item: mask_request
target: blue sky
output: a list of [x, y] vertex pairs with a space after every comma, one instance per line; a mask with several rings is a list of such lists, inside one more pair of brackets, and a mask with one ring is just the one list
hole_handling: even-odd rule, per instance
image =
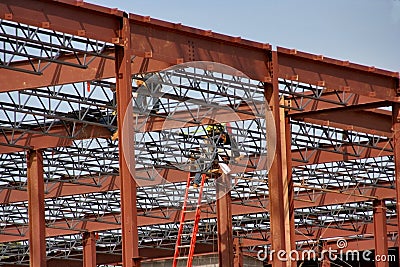
[[394, 71], [400, 71], [400, 0], [290, 0], [249, 0], [245, 1], [207, 0], [198, 1], [188, 0], [113, 0], [86, 0], [89, 2], [138, 14], [204, 29], [261, 42], [270, 43], [274, 47], [281, 46], [344, 60]]

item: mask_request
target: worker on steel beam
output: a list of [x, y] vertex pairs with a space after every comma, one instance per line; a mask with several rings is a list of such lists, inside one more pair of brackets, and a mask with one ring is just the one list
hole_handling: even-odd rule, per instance
[[[225, 125], [217, 123], [210, 125], [206, 128], [206, 143], [211, 144], [212, 149], [216, 149], [214, 156], [209, 167], [205, 171], [209, 173], [212, 178], [216, 178], [220, 177], [223, 173], [228, 174], [231, 170], [228, 165], [232, 156], [236, 159], [239, 158], [239, 155], [236, 142], [231, 137], [228, 133]], [[193, 185], [195, 188], [199, 186], [201, 182], [201, 172], [196, 173], [194, 178]]]
[[[140, 79], [136, 79], [136, 88], [133, 88], [137, 96], [134, 99], [134, 112], [145, 115], [152, 114], [158, 114], [161, 108], [161, 102], [160, 97], [162, 86], [161, 80], [157, 74], [153, 74], [149, 73], [144, 76], [144, 77]], [[112, 141], [118, 139], [118, 128], [111, 137]]]

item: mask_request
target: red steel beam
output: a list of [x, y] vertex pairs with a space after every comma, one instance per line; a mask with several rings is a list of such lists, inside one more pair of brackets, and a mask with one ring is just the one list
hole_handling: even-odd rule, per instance
[[[146, 261], [162, 260], [169, 259], [173, 257], [173, 250], [169, 250], [158, 248], [140, 248], [140, 256], [147, 259]], [[373, 240], [362, 240], [349, 239], [347, 242], [347, 247], [340, 250], [344, 253], [349, 250], [356, 250], [361, 251], [374, 249]], [[52, 259], [48, 260], [48, 267], [57, 267], [66, 266], [71, 267], [78, 266], [82, 266], [82, 261], [77, 257], [73, 259]], [[114, 254], [110, 253], [98, 252], [97, 254], [98, 264], [116, 264], [121, 262], [121, 255], [116, 253]], [[196, 250], [195, 255], [202, 255], [216, 252], [213, 244], [198, 244], [198, 250]], [[327, 242], [326, 248], [337, 249], [336, 244], [335, 238], [332, 242]], [[315, 246], [304, 247], [303, 245], [302, 249], [316, 249]], [[394, 248], [395, 242], [393, 241], [389, 241], [389, 246]], [[257, 257], [256, 252], [255, 254], [243, 253], [251, 257]], [[234, 267], [243, 267], [243, 262], [239, 265], [234, 265]], [[11, 266], [15, 266], [19, 267], [19, 265], [3, 265], [7, 267]], [[243, 246], [242, 244], [239, 246]]]
[[[374, 207], [373, 212], [374, 235], [375, 245], [375, 255], [380, 257], [384, 256], [385, 258], [388, 254], [388, 248], [387, 227], [386, 208], [384, 200], [379, 199], [373, 202]], [[389, 261], [375, 261], [375, 267], [389, 267]]]
[[39, 150], [32, 150], [28, 152], [27, 161], [28, 192], [28, 207], [29, 229], [29, 244], [30, 266], [37, 266], [46, 267], [46, 232], [45, 234], [46, 227], [45, 223], [44, 192], [43, 163], [42, 152]]
[[[346, 93], [335, 91], [328, 91], [323, 93], [320, 97], [316, 98], [313, 92], [305, 92], [300, 96], [285, 96], [285, 100], [287, 100], [289, 105], [294, 108], [302, 107], [302, 110], [290, 109], [288, 112], [289, 115], [304, 114], [311, 114], [329, 110], [355, 110], [370, 109], [390, 105], [390, 102], [379, 99], [374, 98], [356, 94], [352, 93]], [[346, 104], [338, 104], [339, 99]]]
[[[359, 150], [359, 156], [355, 157], [356, 156], [342, 154], [331, 151], [316, 150], [308, 149], [309, 150], [302, 149], [292, 149], [292, 163], [294, 167], [302, 166], [310, 164], [315, 164], [333, 162], [353, 160], [358, 159], [378, 157], [384, 156], [393, 155], [393, 152], [385, 150], [385, 148], [390, 149], [391, 147], [390, 140], [386, 141], [385, 140], [376, 142], [376, 148], [367, 148]], [[341, 151], [345, 152], [348, 151], [352, 151], [353, 149], [351, 145], [345, 144], [341, 146]], [[303, 156], [307, 156], [306, 162], [301, 161]], [[329, 150], [333, 150], [333, 146], [324, 147]], [[357, 148], [359, 146], [353, 145]]]
[[[232, 203], [231, 196], [230, 192], [226, 192], [226, 188], [225, 186], [229, 185], [230, 178], [226, 175], [223, 175], [222, 184], [217, 184], [217, 188], [217, 193], [219, 197], [216, 202], [217, 212], [217, 226], [218, 248], [219, 266], [233, 266], [234, 255], [233, 240], [232, 214]], [[222, 189], [218, 187], [219, 185]]]
[[[289, 223], [290, 232], [288, 233], [290, 237], [295, 237], [295, 229], [294, 225], [295, 217], [294, 211], [295, 207], [294, 196], [294, 187], [292, 171], [292, 153], [291, 144], [292, 138], [291, 131], [290, 120], [288, 116], [283, 115], [282, 123], [284, 120], [284, 125], [285, 135], [286, 157], [285, 155], [287, 167], [286, 171], [287, 173], [287, 180], [283, 187], [287, 190], [288, 199], [289, 219], [290, 225]], [[294, 238], [290, 238], [290, 246], [291, 250], [296, 249], [296, 244]]]
[[[44, 70], [42, 75], [33, 75], [28, 73], [16, 71], [10, 69], [0, 68], [0, 92], [36, 88], [50, 86], [73, 83], [93, 80], [113, 77], [115, 76], [114, 67], [114, 60], [104, 58], [96, 57], [85, 69], [81, 69], [71, 66], [52, 63]], [[86, 55], [79, 55], [77, 56], [66, 55], [58, 57], [58, 59], [65, 62], [71, 62], [75, 63], [78, 60], [84, 63]], [[13, 66], [22, 69], [30, 70], [32, 67], [30, 62], [24, 61], [13, 63]], [[115, 51], [107, 51], [102, 54], [106, 55], [113, 55]]]
[[[79, 69], [75, 67], [66, 65], [62, 65], [54, 63], [50, 64], [41, 75], [34, 75], [27, 73], [10, 70], [11, 69], [0, 68], [0, 92], [37, 88], [49, 86], [53, 86], [73, 83], [112, 78], [115, 77], [115, 60], [97, 57], [84, 69]], [[140, 73], [144, 71], [157, 70], [162, 70], [170, 66], [170, 64], [152, 59], [136, 56], [131, 63], [132, 74]], [[78, 55], [77, 56], [65, 55], [60, 56], [58, 60], [66, 62], [79, 60], [84, 61], [85, 55]], [[31, 67], [31, 63], [27, 61], [12, 63], [16, 67], [29, 70]], [[114, 48], [103, 52], [103, 55], [114, 55]], [[33, 64], [38, 63], [33, 60]]]
[[[60, 220], [53, 223], [51, 227], [46, 227], [46, 236], [49, 237], [53, 236], [75, 234], [84, 231], [95, 232], [109, 230], [122, 229], [118, 223], [122, 214], [109, 214], [101, 217], [101, 220], [95, 217], [87, 217], [85, 221], [80, 222], [76, 221], [72, 230], [70, 223], [64, 220]], [[339, 205], [347, 203], [370, 200], [368, 197], [347, 196], [345, 190], [343, 193], [335, 192], [327, 193], [315, 196], [313, 200], [310, 195], [305, 192], [303, 196], [304, 200], [295, 202], [295, 208], [305, 208], [328, 205]], [[232, 215], [236, 216], [241, 215], [257, 213], [265, 213], [270, 211], [267, 200], [265, 200], [264, 207], [260, 207], [260, 200], [256, 199], [244, 206], [242, 203], [232, 203]], [[138, 219], [138, 226], [143, 226], [176, 222], [178, 214], [176, 210], [170, 211], [167, 218], [162, 219], [165, 214], [165, 210], [157, 211], [152, 213], [153, 217], [141, 216]], [[0, 234], [0, 242], [8, 242], [26, 240], [26, 236], [19, 236], [20, 232], [28, 234], [29, 230], [25, 227], [21, 227], [17, 228], [12, 225], [3, 230], [10, 235]], [[374, 194], [386, 199], [393, 198], [392, 190], [381, 188], [368, 190], [364, 192], [366, 196]], [[212, 214], [212, 210], [209, 210], [209, 213], [202, 213], [202, 218], [214, 218], [217, 216]], [[340, 235], [351, 234], [353, 231], [338, 230], [340, 231], [332, 234]], [[322, 235], [325, 237], [336, 230], [332, 229]], [[188, 214], [188, 220], [194, 220], [194, 215]], [[371, 226], [365, 233], [373, 233]], [[392, 232], [395, 231], [391, 228], [387, 230]], [[335, 222], [329, 226], [335, 227]], [[347, 228], [352, 229], [352, 227]]]
[[[394, 103], [392, 107], [392, 114], [393, 122], [392, 120], [393, 129], [394, 151], [395, 174], [396, 201], [396, 213], [400, 215], [400, 104]], [[397, 226], [398, 226], [397, 232], [400, 233], [400, 216], [398, 216]], [[398, 255], [397, 254], [399, 260], [400, 258], [400, 246], [398, 243], [397, 245], [398, 250], [399, 248]]]
[[241, 242], [239, 238], [235, 238], [234, 241], [234, 258], [233, 267], [244, 267], [243, 259], [243, 255], [242, 246]]
[[122, 11], [90, 4], [79, 0], [53, 0], [47, 1], [43, 0], [39, 1], [27, 0], [14, 1], [10, 0], [3, 0], [0, 4], [0, 17], [4, 19], [56, 31], [89, 38], [111, 43], [118, 41], [118, 37], [119, 22], [122, 15]]
[[329, 90], [346, 91], [365, 96], [372, 97], [384, 100], [395, 101], [399, 101], [398, 95], [399, 89], [399, 73], [383, 70], [373, 67], [369, 67], [325, 57], [321, 55], [316, 55], [280, 47], [277, 48], [279, 63], [279, 77], [310, 84], [324, 86]]
[[[251, 77], [261, 80], [266, 79], [265, 74], [269, 72], [264, 63], [267, 58], [267, 51], [271, 50], [271, 45], [241, 39], [240, 37], [233, 37], [155, 19], [130, 13], [131, 37], [134, 42], [132, 48], [132, 55], [147, 58], [143, 66], [146, 71], [160, 70], [161, 65], [153, 64], [146, 66], [149, 60], [153, 60], [167, 63], [171, 65], [189, 61], [201, 60], [225, 64], [244, 72]], [[13, 21], [44, 28], [112, 43], [119, 43], [120, 39], [118, 35], [119, 29], [119, 22], [123, 12], [116, 9], [111, 9], [86, 3], [82, 1], [63, 0], [53, 1], [37, 1], [29, 0], [13, 1], [7, 0], [0, 3], [0, 17]]]
[[[286, 142], [285, 125], [281, 123], [282, 119], [285, 122], [282, 112], [279, 106], [278, 79], [278, 62], [277, 53], [273, 51], [272, 56], [273, 72], [272, 79], [272, 83], [265, 83], [265, 98], [268, 105], [271, 109], [275, 123], [275, 136], [267, 136], [267, 140], [273, 140], [275, 137], [275, 153], [268, 176], [270, 207], [271, 249], [275, 251], [285, 251], [289, 253], [291, 249], [291, 228], [289, 205], [288, 192], [284, 187], [284, 183], [287, 182], [287, 173]], [[280, 266], [284, 267], [287, 263], [279, 260], [275, 255], [272, 259], [273, 266]], [[272, 151], [269, 146], [267, 151]]]
[[83, 267], [96, 267], [96, 233], [92, 232], [87, 232], [83, 234]]
[[[331, 262], [329, 256], [331, 255], [327, 254], [322, 255], [324, 256], [321, 262], [321, 267], [329, 267], [331, 266]], [[327, 243], [328, 242], [323, 242], [322, 251], [329, 251], [329, 247]]]
[[[267, 58], [267, 51], [272, 50], [270, 45], [241, 39], [240, 37], [233, 37], [194, 28], [138, 15], [130, 14], [132, 40], [136, 40], [132, 49], [133, 55], [145, 58], [144, 66], [150, 61], [157, 60], [173, 65], [178, 63], [197, 60], [203, 60], [223, 63], [244, 72], [252, 78], [264, 81], [270, 79], [269, 70], [264, 63]], [[397, 91], [399, 87], [399, 77], [398, 73], [381, 70], [373, 67], [368, 67], [284, 48], [278, 47], [279, 67], [279, 77], [297, 80], [303, 82], [325, 86], [331, 89], [340, 90], [349, 90], [358, 94], [388, 100], [397, 101]], [[0, 5], [0, 17], [17, 22], [113, 43], [119, 43], [119, 21], [122, 15], [122, 11], [111, 9], [90, 4], [77, 0], [40, 1], [26, 0], [15, 1], [5, 0]], [[147, 70], [161, 70], [153, 65], [154, 69]]]
[[116, 90], [117, 98], [117, 108], [118, 134], [119, 140], [118, 144], [119, 148], [119, 157], [121, 192], [121, 217], [122, 239], [122, 258], [123, 266], [132, 267], [136, 267], [140, 266], [140, 262], [138, 248], [138, 238], [136, 202], [136, 183], [133, 176], [133, 169], [135, 165], [133, 122], [133, 108], [130, 101], [132, 100], [131, 77], [131, 53], [130, 55], [131, 46], [130, 25], [128, 17], [124, 15], [121, 24], [120, 38], [123, 46], [116, 46], [116, 66], [117, 86]]
[[320, 125], [329, 126], [342, 129], [349, 130], [388, 137], [392, 137], [392, 119], [391, 112], [382, 110], [348, 110], [345, 109], [341, 110], [332, 110], [309, 114], [305, 113], [306, 114], [299, 113], [291, 116], [292, 119]]
[[[94, 179], [93, 177], [81, 178], [79, 181], [82, 185], [71, 184], [71, 183], [61, 181], [57, 182], [48, 182], [47, 187], [48, 191], [45, 192], [45, 198], [47, 199], [74, 195], [108, 191], [120, 189], [120, 176], [105, 176]], [[28, 200], [26, 192], [15, 189], [2, 189], [0, 192], [0, 203], [9, 204], [15, 202], [20, 202]], [[185, 182], [185, 173], [182, 171], [170, 169], [160, 170], [160, 175], [168, 181], [171, 182]], [[343, 191], [344, 194], [354, 195], [353, 201], [358, 201], [367, 200], [364, 198], [358, 198], [357, 191], [360, 188], [350, 188], [346, 191]], [[304, 201], [310, 201], [309, 196], [318, 196], [326, 192], [320, 191], [322, 192], [312, 194], [304, 193], [297, 194], [296, 197], [299, 200], [304, 199]], [[395, 197], [395, 191], [390, 189], [382, 189], [378, 188], [377, 190], [389, 197]], [[378, 196], [380, 194], [373, 194], [369, 188], [364, 193], [364, 195], [370, 195], [372, 194]], [[87, 186], [83, 184], [93, 184], [93, 186]], [[379, 184], [383, 186], [391, 186], [386, 184]], [[334, 196], [334, 190], [327, 193], [332, 193]], [[94, 181], [99, 182], [94, 185]]]
[[[67, 130], [65, 126], [53, 126], [51, 130], [48, 131], [48, 135], [33, 133], [26, 133], [20, 132], [21, 136], [18, 136], [18, 131], [8, 133], [0, 136], [0, 140], [1, 154], [11, 153], [25, 150], [22, 147], [33, 149], [39, 149], [59, 147], [64, 147], [72, 145], [73, 140], [87, 139], [94, 138], [109, 138], [111, 134], [109, 130], [104, 127], [92, 126], [88, 126], [76, 125], [75, 131], [78, 133], [74, 139], [65, 137], [71, 134]], [[18, 140], [11, 145], [5, 145], [9, 143], [8, 139], [9, 140], [18, 139]], [[36, 130], [40, 131], [43, 129], [31, 129], [34, 131]]]
[[[367, 189], [361, 189], [357, 187], [351, 187], [346, 190], [338, 191], [332, 190], [318, 191], [314, 189], [305, 190], [296, 194], [294, 201], [295, 203], [295, 208], [314, 207], [320, 205], [331, 205], [336, 203], [340, 204], [345, 200], [348, 202], [356, 202], [369, 200], [371, 197], [378, 196], [383, 197], [387, 199], [391, 198], [395, 198], [395, 191], [389, 188], [390, 184], [378, 184], [384, 186], [376, 189], [369, 188]], [[69, 184], [60, 182], [61, 183], [52, 183], [48, 185], [49, 190], [46, 195], [46, 199], [82, 194], [86, 194], [100, 192], [111, 191], [120, 189], [120, 177], [114, 176], [101, 177], [99, 186], [90, 186]], [[1, 203], [9, 204], [15, 202], [20, 202], [27, 201], [27, 194], [25, 191], [15, 190], [2, 190], [0, 194]], [[174, 179], [174, 182], [185, 182], [184, 174], [177, 171], [168, 172], [168, 176], [165, 176], [165, 170], [162, 175], [170, 181], [172, 177], [182, 177], [179, 179]], [[253, 210], [249, 207], [244, 207], [244, 210], [249, 213], [254, 212], [261, 212], [263, 208], [257, 208]], [[85, 178], [80, 180], [84, 184], [88, 184], [93, 183], [93, 178]], [[256, 198], [254, 205], [257, 205], [258, 200]], [[234, 207], [239, 203], [233, 203]], [[264, 205], [267, 206], [267, 201]], [[361, 190], [362, 194], [358, 192]], [[382, 188], [386, 186], [387, 188]]]
[[[54, 147], [67, 146], [72, 144], [72, 138], [66, 138], [66, 136], [70, 135], [64, 126], [54, 126], [48, 132], [49, 135], [44, 135], [32, 133], [19, 132], [18, 129], [14, 132], [9, 132], [3, 135], [0, 135], [0, 147], [2, 147], [0, 153], [10, 153], [24, 150], [20, 147], [28, 147], [38, 149]], [[143, 122], [147, 119], [143, 116], [138, 118], [138, 125], [142, 124], [145, 125], [143, 130], [150, 131], [156, 131], [182, 127], [182, 121], [188, 120], [192, 120], [191, 116], [184, 111], [174, 113], [174, 118], [166, 120], [162, 117], [152, 117], [147, 120], [146, 124]], [[246, 120], [255, 118], [255, 116], [250, 113], [254, 112], [249, 106], [243, 105], [238, 108], [239, 113], [234, 113], [230, 110], [222, 109], [216, 109], [212, 112], [208, 109], [199, 110], [198, 112], [208, 112], [208, 117], [203, 119], [202, 123], [209, 123], [210, 119], [220, 122], [229, 122], [241, 120]], [[85, 126], [77, 124], [75, 130], [78, 134], [76, 135], [74, 140], [93, 138], [109, 138], [111, 134], [109, 130], [106, 127], [89, 125]], [[18, 137], [18, 141], [15, 142], [15, 147], [1, 144], [8, 144], [9, 140], [15, 139]], [[196, 124], [187, 123], [185, 128]], [[37, 129], [33, 128], [32, 131], [42, 131], [42, 129]], [[19, 133], [23, 136], [18, 136], [17, 132]]]
[[231, 37], [209, 31], [202, 30], [164, 21], [159, 20], [134, 14], [130, 14], [132, 40], [134, 40], [132, 48], [133, 54], [170, 63], [172, 65], [185, 62], [194, 61], [208, 61], [221, 63], [234, 68], [244, 73], [251, 78], [263, 81], [268, 79], [269, 70], [265, 62], [268, 61], [268, 53], [271, 49], [270, 44], [263, 44], [247, 40], [243, 40], [239, 37]]
[[[332, 223], [326, 228], [319, 228], [313, 227], [314, 231], [310, 233], [306, 230], [306, 226], [301, 226], [296, 228], [297, 232], [295, 237], [296, 241], [303, 242], [309, 242], [324, 239], [331, 239], [341, 237], [344, 239], [352, 239], [356, 236], [365, 236], [369, 237], [373, 235], [374, 231], [374, 226], [372, 222], [364, 223], [358, 222], [358, 229], [350, 230], [347, 230], [351, 229], [355, 226], [349, 223], [342, 225], [336, 223]], [[251, 237], [247, 238], [243, 236], [242, 238], [243, 246], [256, 246], [268, 244], [272, 244], [268, 239], [266, 242], [266, 235], [270, 234], [270, 232], [266, 230], [252, 233]], [[395, 218], [388, 221], [388, 228], [387, 235], [390, 236], [397, 231], [395, 226], [392, 224], [398, 219]], [[369, 248], [374, 248], [374, 240], [370, 240]], [[342, 229], [337, 227], [343, 227], [348, 228], [346, 229]]]

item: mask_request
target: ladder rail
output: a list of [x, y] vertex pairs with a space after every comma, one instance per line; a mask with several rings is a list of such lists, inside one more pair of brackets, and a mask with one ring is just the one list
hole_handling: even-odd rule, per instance
[[190, 184], [191, 180], [190, 171], [188, 174], [187, 184], [186, 186], [184, 199], [181, 212], [180, 223], [178, 231], [177, 241], [176, 242], [174, 256], [173, 263], [173, 267], [176, 267], [179, 255], [179, 247], [181, 244], [182, 235], [183, 231], [183, 226], [182, 222], [184, 222], [185, 218], [185, 212], [187, 208], [187, 201], [189, 193]]
[[195, 247], [197, 236], [198, 228], [199, 228], [198, 224], [200, 220], [201, 210], [202, 193], [203, 193], [205, 178], [206, 174], [202, 174], [202, 178], [197, 202], [195, 219], [192, 234], [190, 245], [188, 258], [187, 267], [192, 267], [193, 257], [194, 257]]
[[[196, 241], [198, 229], [199, 228], [198, 224], [200, 220], [202, 196], [203, 196], [204, 183], [206, 179], [206, 174], [202, 174], [201, 184], [200, 184], [198, 197], [196, 202], [195, 217], [193, 223], [193, 227], [192, 229], [190, 245], [181, 246], [182, 241], [182, 237], [185, 223], [185, 216], [187, 209], [189, 192], [191, 184], [191, 176], [189, 172], [188, 176], [185, 193], [184, 199], [181, 212], [179, 229], [178, 230], [178, 234], [175, 249], [173, 261], [173, 267], [177, 267], [178, 261], [180, 259], [187, 259], [186, 267], [192, 267]], [[188, 256], [180, 256], [180, 248], [189, 248]]]

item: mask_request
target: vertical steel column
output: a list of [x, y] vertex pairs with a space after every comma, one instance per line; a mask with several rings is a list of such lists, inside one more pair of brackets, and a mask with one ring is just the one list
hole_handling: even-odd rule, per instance
[[83, 234], [83, 263], [84, 261], [83, 267], [96, 267], [96, 236], [94, 232], [87, 232]]
[[[287, 229], [287, 234], [290, 236], [286, 236], [287, 241], [286, 243], [288, 248], [293, 251], [296, 250], [296, 243], [294, 221], [294, 189], [292, 173], [292, 132], [290, 126], [290, 120], [289, 116], [286, 116], [286, 113], [282, 113], [284, 111], [281, 111], [281, 116], [285, 122], [285, 133], [286, 141], [285, 139], [286, 153], [286, 163], [287, 179], [284, 183], [283, 188], [287, 188], [289, 214], [286, 220], [287, 226], [290, 229]], [[292, 267], [297, 266], [297, 261], [292, 261], [291, 265]]]
[[322, 252], [324, 252], [324, 254], [320, 256], [322, 257], [323, 256], [321, 264], [321, 267], [330, 267], [331, 265], [330, 257], [331, 255], [326, 252], [330, 250], [329, 249], [327, 242], [322, 242]]
[[243, 255], [241, 247], [241, 243], [239, 238], [236, 238], [234, 241], [234, 263], [233, 267], [243, 267]]
[[28, 189], [28, 205], [29, 227], [29, 236], [30, 266], [35, 266], [46, 267], [46, 248], [45, 217], [44, 194], [43, 162], [42, 150], [30, 150], [27, 155], [27, 167]]
[[375, 267], [389, 267], [389, 261], [387, 261], [388, 249], [387, 229], [386, 208], [384, 200], [375, 200], [373, 204], [374, 204], [373, 212], [374, 224], [374, 229], [375, 251], [375, 255], [378, 255], [379, 259], [385, 259], [384, 261], [380, 260], [375, 260]]
[[[272, 70], [272, 83], [265, 83], [265, 97], [268, 105], [272, 112], [275, 121], [276, 133], [276, 149], [274, 158], [268, 175], [268, 179], [270, 200], [270, 213], [271, 235], [271, 249], [276, 252], [281, 251], [286, 251], [286, 255], [289, 255], [292, 245], [292, 232], [294, 228], [294, 224], [290, 212], [290, 206], [291, 200], [289, 199], [288, 161], [286, 157], [287, 149], [286, 147], [287, 137], [285, 133], [285, 120], [283, 110], [279, 108], [278, 60], [276, 51], [271, 52]], [[272, 265], [275, 267], [282, 266], [291, 266], [291, 261], [281, 261], [276, 257], [277, 253], [272, 253]], [[271, 136], [267, 136], [267, 140], [272, 140]], [[267, 153], [271, 151], [269, 146]]]
[[[121, 209], [122, 217], [121, 221], [122, 227], [122, 258], [124, 267], [140, 266], [139, 252], [138, 247], [137, 216], [136, 201], [136, 183], [133, 177], [135, 163], [134, 156], [133, 110], [131, 101], [132, 97], [131, 66], [131, 42], [130, 27], [128, 15], [124, 13], [120, 35], [120, 44], [115, 46], [116, 66], [116, 77], [117, 113], [118, 131], [119, 161], [121, 185]], [[124, 149], [128, 150], [124, 154]]]
[[[396, 103], [394, 103], [392, 107], [392, 120], [393, 140], [394, 146], [393, 153], [394, 151], [395, 171], [395, 176], [396, 198], [396, 203], [397, 223], [397, 228], [398, 236], [400, 233], [400, 215], [399, 217], [400, 211], [400, 104]], [[400, 261], [400, 246], [398, 246], [398, 250], [397, 259], [399, 259]]]
[[227, 192], [227, 189], [230, 188], [230, 176], [223, 174], [221, 183], [217, 183], [217, 195], [218, 197], [216, 205], [217, 205], [217, 228], [218, 244], [219, 266], [233, 266], [233, 261], [234, 257], [233, 252], [232, 214], [231, 203], [231, 198], [230, 191]]

